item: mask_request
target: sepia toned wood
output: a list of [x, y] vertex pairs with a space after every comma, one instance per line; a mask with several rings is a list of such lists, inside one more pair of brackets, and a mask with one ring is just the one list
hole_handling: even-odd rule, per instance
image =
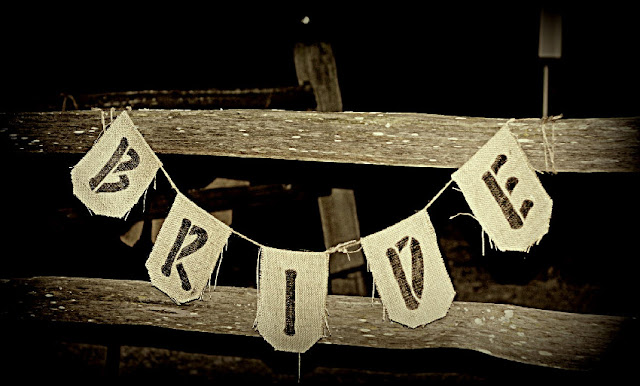
[[[348, 241], [360, 239], [359, 224], [354, 193], [352, 189], [343, 189], [333, 188], [330, 195], [319, 197], [320, 216], [323, 223], [323, 233], [325, 246], [329, 248]], [[330, 273], [334, 273], [360, 266], [364, 263], [364, 258], [362, 253], [355, 248], [351, 249], [355, 251], [348, 255], [340, 253], [335, 259], [333, 257], [330, 266]]]
[[[318, 111], [325, 112], [342, 112], [342, 102], [337, 73], [337, 68], [331, 45], [325, 42], [297, 43], [294, 49], [294, 61], [299, 85], [310, 84], [314, 91]], [[359, 239], [360, 233], [356, 204], [353, 190], [345, 189], [333, 189], [330, 195], [318, 198], [318, 203], [322, 224], [325, 246], [329, 248], [343, 242]], [[334, 253], [330, 261], [331, 289], [334, 294], [355, 295], [365, 295], [366, 289], [362, 272], [350, 272], [335, 278], [335, 274], [358, 267], [364, 267], [364, 255], [359, 251], [348, 255], [340, 253]]]
[[[325, 248], [330, 248], [342, 243], [360, 239], [360, 230], [354, 193], [352, 189], [341, 189], [333, 188], [330, 195], [318, 197], [318, 203], [322, 225]], [[336, 252], [331, 255], [329, 266], [331, 292], [335, 294], [350, 295], [365, 295], [367, 291], [363, 273], [365, 265], [364, 255], [362, 251], [356, 248], [351, 248], [352, 252], [347, 253]]]
[[[352, 189], [343, 189], [333, 188], [330, 195], [318, 197], [318, 203], [323, 230], [325, 248], [329, 248], [348, 241], [360, 239], [360, 230], [354, 193]], [[366, 287], [362, 271], [365, 263], [363, 251], [351, 247], [352, 252], [347, 254], [340, 252], [332, 253], [329, 265], [331, 290], [333, 294], [354, 295], [366, 295]], [[340, 278], [335, 275], [350, 270], [357, 270], [353, 272], [346, 272]]]
[[[318, 344], [390, 349], [395, 350], [442, 348], [470, 350], [510, 361], [560, 369], [587, 370], [596, 368], [607, 358], [629, 320], [623, 317], [567, 313], [500, 304], [454, 302], [446, 316], [426, 326], [412, 329], [383, 319], [380, 300], [354, 296], [328, 295], [327, 306], [330, 336], [321, 339]], [[258, 332], [253, 329], [256, 309], [256, 290], [250, 288], [218, 287], [205, 293], [202, 299], [178, 306], [148, 282], [87, 278], [38, 277], [27, 279], [0, 279], [0, 290], [5, 300], [0, 305], [0, 319], [2, 323], [43, 322], [54, 322], [92, 324], [104, 326], [153, 326], [154, 332], [157, 328], [232, 336], [259, 337]]]
[[[200, 155], [342, 163], [445, 168], [459, 168], [506, 123], [508, 119], [459, 117], [411, 113], [366, 113], [344, 112], [333, 113], [260, 110], [136, 110], [129, 113], [150, 147], [160, 156], [164, 154]], [[561, 119], [546, 125], [545, 133], [551, 148], [555, 149], [554, 158], [555, 170], [559, 172], [639, 172], [640, 118], [626, 118]], [[0, 113], [0, 139], [9, 149], [20, 152], [85, 154], [102, 132], [101, 111], [68, 112]], [[514, 120], [510, 125], [535, 170], [552, 171], [550, 160], [546, 162], [540, 118]]]
[[[193, 90], [150, 90], [109, 92], [93, 94], [77, 94], [74, 99], [76, 109], [102, 108], [107, 109], [113, 108], [122, 109], [128, 106], [135, 109], [147, 108], [164, 109], [201, 109], [240, 108], [244, 109], [287, 108], [299, 110], [313, 109], [316, 105], [313, 90], [309, 84], [304, 84], [297, 86], [270, 88], [236, 89], [227, 90], [219, 89]], [[69, 109], [70, 104], [66, 103], [66, 108]]]
[[[274, 204], [280, 202], [289, 202], [303, 200], [311, 200], [322, 194], [328, 194], [327, 190], [310, 188], [298, 185], [267, 184], [254, 186], [242, 186], [212, 189], [189, 189], [186, 193], [191, 200], [207, 212], [212, 212], [242, 207], [257, 207]], [[145, 211], [147, 217], [153, 219], [165, 218], [174, 198], [174, 194], [158, 194], [153, 197]], [[87, 213], [75, 207], [64, 207], [56, 210], [68, 220], [82, 220]]]
[[317, 104], [317, 111], [328, 112], [338, 112], [343, 110], [342, 98], [339, 86], [336, 63], [332, 48], [330, 44], [325, 42], [318, 42], [314, 43], [297, 43], [294, 48], [294, 62], [299, 85], [310, 84], [313, 90]]

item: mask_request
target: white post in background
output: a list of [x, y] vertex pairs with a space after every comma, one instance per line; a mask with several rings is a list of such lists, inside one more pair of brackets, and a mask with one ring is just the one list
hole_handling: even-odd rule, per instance
[[542, 116], [544, 117], [548, 117], [548, 95], [549, 71], [549, 67], [546, 63], [543, 68], [543, 87], [542, 110]]
[[547, 117], [549, 113], [549, 59], [560, 59], [562, 50], [562, 17], [559, 10], [551, 8], [543, 8], [541, 12], [539, 36], [539, 49], [538, 56], [544, 61], [543, 74], [543, 101], [542, 112], [543, 117]]

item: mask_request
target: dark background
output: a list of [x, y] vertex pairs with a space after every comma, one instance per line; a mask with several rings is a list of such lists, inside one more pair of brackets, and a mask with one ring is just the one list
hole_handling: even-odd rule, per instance
[[[518, 2], [514, 4], [465, 4], [437, 5], [418, 3], [412, 6], [382, 3], [348, 7], [320, 3], [312, 7], [302, 5], [289, 7], [221, 6], [217, 3], [204, 7], [177, 3], [137, 5], [126, 3], [97, 7], [43, 4], [38, 6], [4, 6], [1, 29], [3, 56], [2, 65], [2, 109], [26, 108], [41, 98], [58, 98], [59, 93], [76, 93], [141, 90], [274, 87], [297, 84], [293, 58], [293, 45], [298, 41], [319, 39], [330, 42], [334, 48], [345, 111], [394, 111], [494, 117], [537, 117], [541, 115], [542, 62], [538, 57], [538, 33], [541, 5], [536, 2]], [[640, 106], [637, 94], [640, 77], [637, 70], [640, 60], [636, 54], [639, 30], [635, 9], [608, 2], [555, 7], [563, 16], [563, 58], [550, 62], [550, 114], [564, 114], [566, 118], [585, 117], [636, 116]], [[311, 19], [308, 25], [300, 23], [305, 15]]]
[[[297, 85], [292, 48], [299, 41], [328, 41], [333, 47], [345, 110], [426, 113], [509, 118], [541, 117], [543, 64], [550, 65], [550, 114], [564, 114], [565, 118], [639, 116], [638, 90], [640, 61], [636, 55], [638, 28], [633, 10], [608, 4], [557, 8], [563, 16], [563, 52], [560, 60], [543, 61], [538, 56], [540, 4], [413, 6], [367, 4], [366, 9], [322, 6], [291, 8], [206, 7], [156, 3], [148, 6], [106, 5], [99, 10], [58, 4], [6, 9], [2, 17], [2, 110], [36, 110], [52, 101], [62, 104], [61, 93], [76, 94], [112, 91], [273, 87]], [[565, 311], [623, 314], [637, 314], [632, 263], [637, 226], [630, 219], [637, 219], [638, 174], [565, 174], [540, 176], [555, 203], [550, 232], [528, 255], [489, 251], [482, 257], [479, 225], [468, 217], [448, 218], [469, 210], [461, 195], [450, 188], [429, 211], [458, 294], [457, 300], [504, 302]], [[3, 164], [11, 165], [5, 173], [3, 198], [12, 227], [3, 233], [8, 257], [0, 271], [3, 276], [26, 276], [44, 274], [148, 279], [144, 266], [151, 244], [129, 248], [120, 242], [120, 236], [144, 215], [139, 203], [126, 221], [91, 216], [73, 195], [68, 172], [82, 155], [23, 155], [2, 148]], [[182, 192], [204, 186], [216, 177], [241, 178], [257, 183], [301, 184], [319, 191], [340, 187], [355, 189], [362, 235], [370, 234], [402, 220], [424, 206], [449, 179], [453, 170], [349, 165], [168, 156], [161, 159]], [[265, 244], [284, 249], [323, 250], [322, 233], [315, 197], [293, 202], [279, 202], [262, 208], [234, 208], [233, 228]], [[221, 271], [219, 284], [254, 286], [257, 248], [233, 239]], [[148, 200], [171, 191], [161, 175], [157, 191], [149, 190]], [[59, 208], [73, 208], [81, 217], [69, 220]], [[196, 173], [189, 173], [195, 161], [200, 165]], [[300, 22], [307, 15], [310, 24]]]
[[[573, 118], [640, 116], [637, 10], [610, 2], [581, 3], [579, 7], [557, 7], [563, 16], [563, 52], [560, 60], [544, 61], [537, 57], [540, 4], [528, 2], [494, 5], [483, 2], [433, 6], [430, 1], [405, 5], [395, 2], [368, 2], [358, 6], [317, 3], [314, 7], [222, 6], [217, 1], [198, 7], [182, 2], [155, 2], [144, 5], [125, 3], [83, 3], [3, 4], [0, 14], [0, 111], [41, 110], [43, 106], [62, 105], [62, 93], [74, 95], [114, 91], [274, 87], [297, 85], [292, 49], [296, 42], [321, 40], [332, 43], [345, 110], [424, 113], [507, 118], [541, 117], [543, 64], [550, 65], [550, 114]], [[566, 173], [539, 175], [554, 204], [550, 231], [529, 254], [481, 251], [480, 226], [468, 216], [449, 217], [469, 209], [461, 194], [449, 188], [429, 210], [441, 251], [457, 292], [455, 300], [503, 303], [572, 312], [638, 316], [637, 260], [638, 173]], [[83, 155], [18, 154], [0, 140], [0, 162], [3, 172], [0, 186], [3, 220], [0, 277], [26, 277], [34, 275], [80, 276], [148, 280], [144, 263], [152, 246], [147, 241], [130, 248], [119, 237], [145, 215], [140, 202], [125, 221], [91, 215], [72, 194], [69, 170]], [[257, 183], [301, 184], [320, 191], [339, 186], [355, 190], [362, 235], [368, 235], [405, 218], [421, 208], [447, 183], [453, 170], [194, 157], [163, 156], [164, 166], [183, 192], [203, 186], [216, 177], [245, 178]], [[320, 250], [324, 248], [316, 197], [290, 202], [278, 202], [258, 208], [233, 208], [233, 228], [265, 244], [279, 248]], [[220, 376], [210, 358], [171, 352], [165, 360], [155, 359], [144, 347], [125, 371], [139, 371], [145, 360], [153, 361], [145, 379], [182, 375], [197, 367], [213, 380]], [[219, 285], [255, 286], [256, 247], [232, 237], [219, 276]], [[93, 373], [92, 367], [66, 360], [65, 351], [28, 351], [29, 361], [35, 352], [59, 374], [70, 374], [69, 368]], [[161, 175], [156, 190], [149, 190], [146, 204], [171, 190]], [[525, 380], [514, 371], [511, 380]], [[69, 219], [67, 208], [78, 216]], [[174, 369], [181, 362], [187, 370]], [[222, 362], [223, 374], [230, 362]], [[300, 23], [308, 15], [310, 24]]]

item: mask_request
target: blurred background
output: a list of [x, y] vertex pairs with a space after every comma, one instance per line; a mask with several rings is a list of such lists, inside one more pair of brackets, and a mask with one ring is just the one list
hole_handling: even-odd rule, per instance
[[[634, 54], [639, 28], [630, 9], [609, 6], [555, 7], [540, 4], [400, 7], [332, 8], [327, 6], [253, 9], [251, 13], [241, 7], [152, 6], [129, 5], [96, 9], [53, 6], [6, 8], [3, 30], [2, 110], [49, 111], [70, 110], [83, 96], [146, 90], [211, 90], [266, 89], [299, 85], [294, 62], [294, 45], [324, 42], [332, 46], [344, 111], [411, 112], [505, 118], [541, 117], [545, 66], [548, 70], [548, 114], [574, 118], [638, 116], [639, 58]], [[458, 292], [457, 300], [506, 301], [543, 308], [585, 312], [634, 313], [636, 303], [627, 301], [631, 271], [624, 269], [637, 228], [626, 221], [638, 215], [638, 206], [628, 206], [637, 193], [637, 174], [567, 173], [540, 175], [555, 204], [550, 233], [530, 254], [507, 254], [490, 251], [481, 255], [480, 226], [469, 217], [448, 218], [469, 209], [461, 194], [449, 189], [430, 212]], [[226, 200], [233, 214], [226, 219], [236, 229], [265, 244], [288, 249], [324, 250], [317, 198], [336, 188], [353, 189], [362, 236], [383, 229], [422, 208], [445, 184], [454, 170], [201, 157], [163, 156], [162, 162], [183, 192], [205, 188], [213, 181], [240, 180], [239, 185], [303, 187], [291, 194], [282, 191], [264, 202]], [[126, 221], [90, 216], [73, 195], [67, 172], [82, 155], [23, 155], [4, 148], [3, 157], [21, 168], [7, 170], [11, 184], [3, 192], [13, 226], [5, 234], [21, 255], [28, 244], [31, 259], [11, 258], [0, 272], [6, 276], [44, 274], [118, 277], [148, 280], [144, 265], [158, 226], [152, 230], [148, 218], [142, 234], [123, 236], [146, 216], [140, 203]], [[238, 257], [226, 259], [220, 277], [221, 284], [254, 286], [255, 247], [231, 239]], [[541, 21], [556, 23], [545, 39], [552, 55], [541, 55]], [[149, 190], [149, 199], [173, 194], [161, 175], [157, 191]], [[315, 102], [306, 100], [291, 109], [315, 109]], [[24, 228], [35, 229], [41, 243], [32, 243], [34, 232], [23, 232]], [[196, 173], [190, 172], [193, 161], [203, 165]], [[371, 290], [371, 276], [365, 279], [366, 292]], [[41, 186], [56, 187], [44, 195]], [[113, 262], [104, 267], [100, 255]], [[265, 225], [277, 219], [278, 227]], [[168, 211], [168, 204], [155, 210]]]
[[5, 4], [1, 29], [3, 56], [2, 109], [31, 107], [36, 102], [62, 101], [59, 93], [73, 94], [141, 90], [229, 89], [293, 85], [297, 83], [292, 55], [294, 43], [306, 40], [328, 41], [333, 47], [344, 105], [346, 111], [394, 111], [493, 117], [541, 117], [543, 64], [550, 64], [550, 114], [571, 117], [637, 116], [638, 112], [639, 58], [635, 54], [639, 29], [637, 17], [630, 5], [620, 6], [614, 3], [573, 6], [546, 6], [547, 11], [562, 14], [562, 58], [546, 60], [538, 57], [541, 5], [537, 2], [515, 2], [505, 5], [483, 3], [434, 5], [430, 2], [424, 5], [361, 5], [333, 7], [327, 4], [253, 7], [218, 5], [198, 6], [187, 3], [162, 7], [155, 3], [95, 7], [45, 4], [37, 6]]
[[[397, 3], [336, 8], [322, 3], [312, 7], [192, 6], [186, 3], [162, 5], [103, 4], [98, 8], [70, 4], [3, 5], [0, 111], [52, 111], [69, 110], [85, 95], [150, 90], [228, 90], [298, 86], [293, 53], [296, 43], [327, 42], [333, 50], [344, 111], [408, 112], [502, 118], [542, 118], [545, 66], [548, 76], [548, 114], [576, 118], [640, 116], [640, 57], [636, 54], [640, 25], [630, 6], [594, 3], [575, 6], [545, 6], [552, 15], [561, 15], [560, 57], [541, 57], [539, 50], [542, 3], [514, 2], [508, 5], [470, 4], [404, 6]], [[634, 173], [567, 173], [539, 175], [555, 205], [549, 234], [528, 254], [481, 252], [481, 227], [468, 216], [449, 217], [469, 209], [461, 194], [449, 188], [429, 210], [456, 292], [456, 300], [506, 303], [560, 311], [638, 316], [635, 270], [630, 269], [636, 250], [638, 207], [638, 175]], [[265, 184], [303, 186], [294, 200], [281, 195], [258, 205], [233, 206], [232, 227], [265, 244], [288, 249], [324, 250], [317, 197], [336, 187], [353, 190], [362, 235], [370, 234], [401, 220], [423, 207], [447, 183], [453, 170], [283, 161], [165, 156], [161, 160], [182, 191], [202, 189], [217, 178], [238, 179], [259, 187]], [[148, 280], [144, 263], [151, 247], [149, 220], [141, 236], [126, 244], [122, 237], [146, 217], [139, 203], [126, 221], [91, 216], [73, 195], [68, 171], [82, 155], [28, 155], [15, 153], [2, 146], [2, 163], [19, 167], [6, 168], [2, 192], [4, 216], [11, 222], [2, 239], [9, 249], [0, 272], [1, 277], [44, 275], [79, 276]], [[217, 284], [254, 287], [257, 249], [233, 238]], [[175, 355], [161, 351], [132, 354], [120, 368], [139, 375], [141, 367], [176, 366], [175, 371], [192, 371], [194, 359], [215, 364], [215, 368], [200, 367], [201, 375], [213, 377], [232, 363], [225, 359], [187, 357], [180, 363]], [[147, 200], [172, 193], [161, 176], [156, 190], [150, 190]], [[370, 295], [372, 279], [363, 267], [365, 294]], [[196, 160], [201, 166], [198, 173], [188, 173]], [[57, 352], [62, 363], [68, 354]]]

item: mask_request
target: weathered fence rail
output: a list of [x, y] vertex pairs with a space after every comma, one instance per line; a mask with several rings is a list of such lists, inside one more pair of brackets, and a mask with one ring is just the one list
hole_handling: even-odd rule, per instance
[[[145, 139], [157, 154], [173, 154], [218, 156], [401, 166], [459, 168], [509, 119], [458, 117], [405, 113], [303, 112], [258, 110], [137, 110], [129, 113]], [[515, 119], [510, 126], [535, 169], [541, 171], [576, 172], [636, 172], [640, 170], [640, 118], [596, 118], [592, 119], [561, 119], [542, 125], [542, 119]], [[103, 130], [99, 111], [80, 111], [79, 112], [13, 113], [0, 114], [1, 137], [13, 144], [13, 149], [31, 152], [86, 153]]]
[[[568, 370], [593, 370], [598, 368], [610, 353], [611, 346], [619, 342], [625, 329], [631, 324], [630, 318], [549, 311], [510, 305], [455, 301], [446, 317], [421, 328], [411, 329], [382, 318], [382, 307], [379, 299], [354, 296], [328, 295], [327, 306], [330, 334], [319, 341], [320, 345], [350, 346], [397, 350], [451, 348], [470, 350], [515, 362]], [[201, 300], [178, 306], [148, 282], [138, 281], [59, 277], [38, 277], [29, 279], [0, 280], [0, 292], [11, 296], [11, 302], [3, 302], [1, 316], [3, 323], [40, 322], [75, 323], [117, 326], [151, 326], [164, 329], [261, 338], [258, 332], [253, 329], [256, 307], [256, 290], [250, 288], [218, 287], [205, 293]], [[382, 355], [394, 356], [392, 351]]]
[[[157, 155], [184, 155], [304, 161], [347, 164], [445, 168], [459, 168], [498, 130], [508, 122], [534, 168], [540, 171], [637, 173], [640, 169], [640, 118], [559, 119], [544, 122], [539, 119], [504, 119], [461, 117], [404, 113], [373, 113], [264, 110], [134, 110], [129, 114]], [[390, 363], [407, 352], [439, 352], [456, 349], [456, 353], [474, 353], [474, 360], [486, 357], [542, 369], [555, 369], [572, 374], [612, 374], [621, 369], [629, 371], [626, 350], [635, 348], [637, 341], [637, 321], [631, 317], [568, 313], [505, 304], [454, 302], [446, 317], [419, 329], [409, 329], [383, 319], [380, 300], [356, 296], [329, 295], [327, 305], [330, 333], [309, 351], [312, 357], [314, 350], [332, 356], [341, 349], [361, 349]], [[15, 342], [35, 331], [64, 332], [64, 337], [93, 331], [115, 338], [125, 328], [135, 328], [134, 346], [145, 333], [155, 338], [183, 331], [196, 341], [205, 337], [223, 337], [236, 356], [239, 349], [234, 340], [267, 346], [252, 327], [255, 316], [256, 294], [252, 288], [219, 287], [207, 292], [202, 299], [179, 307], [147, 281], [52, 277], [0, 279], [0, 292], [5, 300], [0, 305], [0, 321]], [[7, 154], [85, 154], [103, 131], [102, 114], [97, 111], [0, 113], [0, 144]], [[129, 344], [120, 337], [110, 346], [107, 366], [117, 371], [121, 346]], [[296, 193], [275, 184], [271, 187], [243, 188], [258, 193], [264, 191], [288, 197]], [[199, 192], [212, 206], [221, 199], [215, 192]], [[105, 124], [111, 119], [106, 111]]]

